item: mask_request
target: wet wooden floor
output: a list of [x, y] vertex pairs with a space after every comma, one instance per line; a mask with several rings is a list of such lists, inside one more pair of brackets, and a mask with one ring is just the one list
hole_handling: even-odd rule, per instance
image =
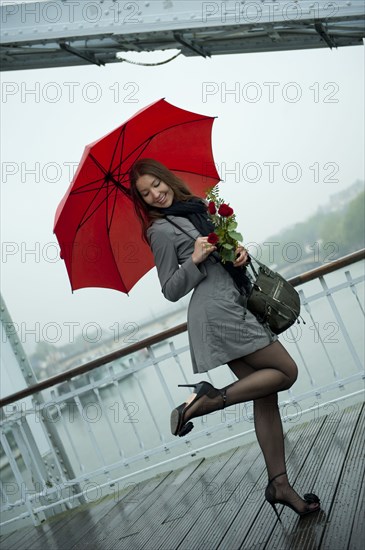
[[36, 549], [69, 550], [92, 549], [199, 550], [204, 549], [234, 550], [238, 549], [257, 550], [294, 550], [363, 550], [365, 537], [364, 522], [364, 406], [359, 404], [342, 411], [336, 411], [305, 424], [293, 426], [285, 435], [289, 479], [299, 493], [313, 492], [320, 496], [322, 508], [320, 512], [300, 518], [290, 509], [279, 506], [282, 525], [277, 519], [270, 505], [264, 501], [264, 491], [267, 480], [262, 456], [257, 443], [242, 446], [210, 459], [199, 459], [180, 470], [172, 471], [139, 484], [118, 498], [107, 497], [98, 502], [77, 508], [49, 520], [38, 527], [28, 527], [3, 537], [0, 541], [2, 550], [29, 550]]

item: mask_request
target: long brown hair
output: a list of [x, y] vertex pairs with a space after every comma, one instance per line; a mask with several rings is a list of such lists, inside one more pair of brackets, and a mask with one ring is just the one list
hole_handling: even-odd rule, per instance
[[142, 238], [149, 244], [146, 233], [148, 228], [153, 222], [156, 219], [165, 217], [157, 208], [152, 208], [144, 201], [139, 192], [136, 185], [138, 178], [145, 175], [152, 175], [162, 181], [170, 187], [174, 194], [174, 200], [181, 201], [185, 201], [196, 196], [190, 190], [184, 181], [179, 178], [165, 166], [156, 160], [147, 158], [143, 158], [136, 161], [131, 168], [129, 173], [131, 196], [134, 206], [136, 214], [141, 223], [142, 229]]

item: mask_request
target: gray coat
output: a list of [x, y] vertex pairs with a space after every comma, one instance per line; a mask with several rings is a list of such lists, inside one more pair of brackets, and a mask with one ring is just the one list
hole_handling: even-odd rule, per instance
[[190, 234], [193, 240], [165, 219], [157, 219], [147, 231], [155, 261], [163, 295], [174, 303], [194, 289], [188, 308], [187, 321], [191, 359], [194, 373], [205, 372], [236, 358], [242, 357], [266, 346], [277, 339], [276, 335], [257, 321], [251, 313], [245, 310], [243, 299], [229, 274], [220, 263], [211, 255], [202, 263], [194, 264], [191, 257], [194, 250], [194, 241], [200, 234], [190, 221], [184, 217], [170, 216], [168, 217]]

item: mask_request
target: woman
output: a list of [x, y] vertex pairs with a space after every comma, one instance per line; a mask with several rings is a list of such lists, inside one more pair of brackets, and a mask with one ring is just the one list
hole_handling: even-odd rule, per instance
[[[131, 192], [137, 214], [141, 222], [143, 236], [152, 249], [163, 294], [169, 301], [176, 301], [194, 289], [188, 308], [188, 335], [193, 369], [195, 373], [207, 371], [220, 365], [227, 364], [239, 380], [224, 388], [217, 389], [207, 382], [192, 385], [195, 391], [189, 399], [171, 412], [171, 430], [174, 435], [185, 436], [193, 427], [191, 419], [235, 404], [253, 400], [255, 431], [265, 459], [269, 481], [264, 497], [273, 507], [278, 516], [275, 504], [280, 503], [290, 507], [300, 516], [320, 510], [319, 498], [312, 494], [306, 494], [302, 500], [290, 485], [286, 473], [283, 433], [278, 406], [278, 392], [290, 388], [298, 377], [296, 364], [274, 334], [245, 309], [244, 276], [240, 286], [236, 275], [245, 271], [230, 267], [220, 262], [214, 245], [209, 243], [207, 236], [211, 230], [206, 203], [191, 193], [186, 184], [160, 163], [152, 159], [141, 159], [134, 164], [130, 172]], [[236, 250], [235, 268], [242, 268], [250, 261], [246, 250], [240, 245]]]

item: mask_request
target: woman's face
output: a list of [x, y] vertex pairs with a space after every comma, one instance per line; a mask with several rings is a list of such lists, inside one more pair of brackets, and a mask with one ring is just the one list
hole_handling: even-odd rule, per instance
[[152, 175], [148, 174], [141, 176], [137, 179], [136, 184], [137, 189], [143, 199], [148, 205], [159, 208], [166, 208], [172, 205], [174, 194], [171, 188], [165, 183], [157, 177]]

